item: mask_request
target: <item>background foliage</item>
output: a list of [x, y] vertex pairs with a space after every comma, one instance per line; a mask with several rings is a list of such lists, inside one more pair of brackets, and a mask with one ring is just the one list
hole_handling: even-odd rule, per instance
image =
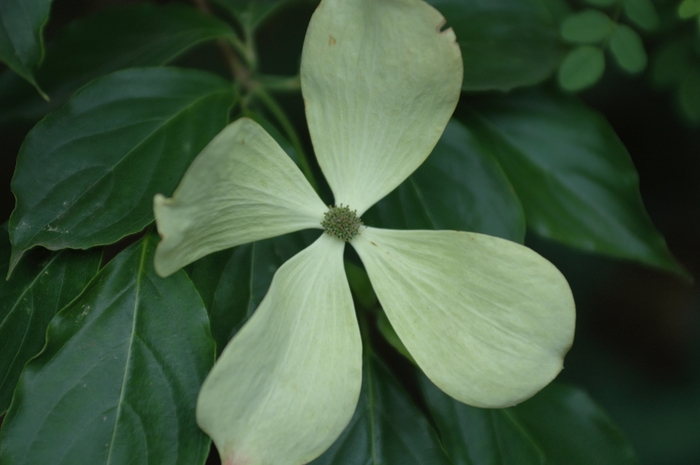
[[[700, 460], [700, 329], [698, 288], [688, 281], [698, 271], [700, 107], [700, 3], [696, 0], [430, 0], [455, 30], [465, 63], [464, 92], [454, 117], [429, 159], [408, 180], [364, 215], [365, 223], [392, 228], [471, 230], [526, 243], [553, 261], [571, 281], [578, 307], [576, 340], [560, 378], [532, 399], [506, 410], [486, 410], [465, 406], [444, 395], [414, 368], [381, 310], [355, 255], [348, 251], [346, 267], [365, 335], [363, 391], [354, 418], [337, 442], [315, 464], [597, 464], [696, 465]], [[299, 232], [207, 256], [165, 280], [153, 273], [152, 197], [156, 192], [170, 194], [193, 158], [224, 125], [243, 114], [260, 121], [311, 179], [328, 203], [332, 200], [312, 155], [297, 78], [301, 46], [314, 0], [222, 0], [181, 2], [4, 0], [0, 6], [0, 116], [2, 202], [0, 214], [0, 274], [12, 273], [0, 286], [0, 464], [67, 463], [215, 463], [218, 459], [194, 421], [194, 399], [215, 357], [261, 301], [277, 267], [313, 240], [315, 232]]]

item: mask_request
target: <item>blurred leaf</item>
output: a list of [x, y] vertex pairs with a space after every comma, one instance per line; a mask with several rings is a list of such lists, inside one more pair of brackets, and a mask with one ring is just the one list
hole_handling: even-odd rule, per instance
[[365, 269], [352, 263], [351, 261], [345, 260], [344, 265], [345, 272], [355, 301], [367, 309], [372, 309], [377, 305], [378, 301], [373, 289], [368, 275]]
[[652, 31], [658, 28], [659, 24], [659, 16], [655, 7], [651, 0], [624, 0], [623, 7], [626, 16], [637, 26], [647, 31]]
[[684, 114], [693, 122], [700, 122], [700, 69], [694, 68], [686, 73], [678, 89], [678, 97], [681, 108]]
[[631, 28], [623, 24], [619, 24], [615, 29], [610, 40], [610, 50], [613, 56], [622, 69], [630, 73], [638, 73], [644, 70], [647, 64], [647, 57], [641, 37]]
[[77, 92], [63, 108], [49, 115], [31, 130], [21, 147], [12, 184], [17, 203], [10, 219], [10, 236], [13, 246], [11, 269], [26, 250], [38, 245], [54, 250], [65, 248], [85, 248], [115, 242], [125, 236], [139, 231], [153, 220], [152, 199], [155, 193], [170, 194], [197, 153], [226, 125], [234, 94], [230, 84], [217, 76], [198, 71], [169, 68], [151, 68], [120, 71], [94, 81]]
[[558, 81], [562, 88], [568, 91], [576, 91], [581, 90], [594, 84], [602, 77], [605, 67], [605, 60], [603, 50], [595, 46], [584, 45], [573, 49], [566, 55], [558, 71]]
[[212, 1], [226, 10], [238, 20], [244, 28], [250, 31], [254, 30], [270, 16], [295, 0], [214, 0]]
[[420, 381], [429, 408], [437, 423], [447, 450], [456, 465], [542, 465], [633, 465], [638, 463], [631, 446], [603, 411], [583, 392], [575, 388], [556, 384], [551, 384], [529, 400], [514, 407], [502, 409], [480, 409], [463, 404], [449, 397], [432, 384], [425, 376], [421, 376]]
[[275, 272], [285, 262], [312, 242], [306, 235], [299, 232], [243, 245], [208, 255], [188, 266], [186, 270], [204, 302], [210, 317], [212, 334], [217, 344], [217, 354], [221, 353], [225, 346], [255, 310], [266, 294]]
[[692, 45], [687, 39], [683, 38], [663, 43], [653, 57], [652, 64], [652, 78], [655, 84], [666, 87], [680, 83], [687, 72], [692, 66], [694, 61]]
[[[44, 345], [46, 329], [52, 317], [81, 292], [88, 282], [97, 272], [102, 254], [97, 250], [92, 251], [81, 253], [66, 251], [55, 253], [40, 251], [30, 254], [16, 269], [11, 279], [7, 280], [0, 278], [0, 353], [0, 414], [6, 411], [10, 404], [11, 398], [21, 372], [26, 362], [40, 352]], [[5, 227], [0, 227], [0, 275], [4, 276], [7, 272], [10, 255], [9, 237]]]
[[683, 19], [687, 19], [692, 17], [696, 15], [700, 15], [700, 0], [683, 0], [680, 4], [678, 8], [678, 15]]
[[558, 241], [573, 247], [637, 261], [688, 277], [668, 251], [664, 240], [647, 215], [639, 191], [638, 176], [627, 150], [604, 118], [573, 98], [538, 90], [533, 90], [476, 102], [476, 111], [467, 115], [465, 122], [475, 136], [492, 146], [494, 155], [501, 163], [523, 205], [528, 227], [540, 236]]
[[37, 83], [33, 74], [43, 58], [44, 53], [43, 40], [43, 29], [48, 20], [51, 6], [51, 0], [1, 0], [0, 5], [0, 59], [19, 75], [33, 85], [43, 98], [46, 98]]
[[565, 50], [559, 40], [557, 28], [549, 11], [545, 4], [537, 0], [429, 0], [446, 18], [448, 27], [454, 28], [464, 61], [464, 74], [463, 89], [470, 91], [499, 90], [505, 91], [515, 87], [531, 85], [547, 79], [556, 69]]
[[609, 7], [614, 5], [620, 0], [586, 0], [586, 4], [587, 3], [594, 6], [601, 7]]
[[322, 455], [309, 465], [386, 465], [390, 464], [431, 465], [448, 465], [452, 463], [445, 454], [437, 436], [425, 417], [384, 364], [366, 349], [364, 359], [362, 389], [356, 412], [345, 430], [332, 446]]
[[616, 25], [609, 16], [597, 10], [588, 9], [570, 15], [565, 18], [561, 25], [561, 33], [563, 38], [569, 42], [578, 43], [595, 43], [600, 42], [608, 38]]
[[510, 183], [500, 167], [491, 154], [492, 150], [490, 141], [481, 139], [458, 121], [452, 120], [447, 126], [440, 140], [427, 160], [402, 184], [363, 215], [366, 224], [395, 229], [449, 229], [471, 231], [493, 235], [523, 243], [525, 230], [524, 214]]
[[11, 407], [3, 424], [0, 446], [0, 464], [53, 464], [62, 465], [107, 463], [115, 465], [141, 463], [184, 465], [203, 463], [208, 454], [210, 441], [198, 428], [195, 421], [195, 404], [200, 385], [214, 361], [214, 349], [203, 304], [185, 273], [179, 272], [165, 280], [156, 276], [152, 264], [157, 239], [150, 235], [122, 252], [102, 270], [81, 295], [52, 319], [47, 334], [47, 344], [41, 355], [30, 362], [23, 372]]
[[7, 71], [0, 76], [0, 120], [15, 119], [38, 120], [50, 111], [58, 108], [80, 87], [97, 77], [125, 68], [163, 65], [195, 46], [213, 39], [232, 35], [233, 31], [227, 24], [210, 15], [206, 15], [186, 5], [176, 4], [161, 6], [145, 3], [104, 10], [93, 16], [79, 19], [62, 29], [52, 46], [48, 49], [45, 61], [37, 73], [37, 80], [51, 97], [51, 101], [47, 102], [38, 97], [34, 91], [14, 74]]
[[377, 328], [388, 343], [398, 352], [415, 365], [417, 364], [410, 353], [401, 340], [390, 322], [384, 311], [379, 311], [377, 318]]

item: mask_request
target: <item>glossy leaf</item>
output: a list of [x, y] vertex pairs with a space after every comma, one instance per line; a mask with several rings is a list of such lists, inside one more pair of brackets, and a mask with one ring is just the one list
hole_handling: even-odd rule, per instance
[[429, 0], [445, 16], [448, 26], [453, 28], [462, 51], [464, 63], [464, 77], [462, 88], [469, 91], [500, 90], [505, 91], [516, 87], [531, 85], [547, 79], [556, 69], [562, 58], [564, 50], [560, 42], [557, 27], [550, 13], [542, 2], [535, 0], [492, 0], [488, 1], [472, 0]]
[[220, 353], [228, 342], [258, 306], [267, 292], [275, 271], [285, 262], [312, 242], [314, 233], [299, 232], [243, 245], [206, 256], [186, 268], [188, 273], [204, 302], [210, 317], [212, 334], [217, 344], [217, 352]]
[[232, 35], [233, 31], [226, 23], [210, 15], [206, 15], [186, 5], [174, 4], [161, 6], [145, 3], [104, 10], [94, 15], [79, 19], [62, 29], [47, 51], [45, 60], [35, 77], [52, 100], [45, 102], [27, 85], [10, 72], [3, 73], [0, 77], [0, 119], [19, 119], [38, 120], [50, 111], [59, 108], [79, 87], [100, 76], [125, 68], [151, 66], [159, 66], [169, 62], [192, 48], [207, 41]]
[[465, 122], [475, 134], [492, 145], [494, 154], [512, 182], [524, 208], [528, 227], [539, 235], [581, 249], [633, 260], [680, 274], [686, 274], [668, 251], [664, 240], [647, 215], [639, 191], [638, 176], [627, 151], [607, 121], [575, 99], [543, 91], [528, 91], [506, 97], [485, 100]]
[[404, 182], [362, 217], [367, 224], [393, 229], [450, 229], [479, 232], [520, 242], [524, 240], [525, 224], [523, 211], [510, 183], [500, 167], [491, 154], [489, 142], [479, 138], [457, 120], [451, 120], [429, 158]]
[[558, 71], [558, 80], [563, 89], [570, 91], [576, 91], [581, 90], [594, 84], [602, 77], [605, 67], [605, 59], [603, 50], [596, 46], [584, 45], [572, 49], [565, 57]]
[[635, 465], [637, 461], [631, 446], [603, 411], [583, 392], [575, 388], [553, 383], [532, 398], [514, 407], [497, 410], [474, 408], [458, 402], [448, 396], [438, 389], [425, 377], [421, 376], [421, 384], [428, 406], [436, 421], [447, 450], [456, 465], [542, 465]]
[[[0, 361], [0, 413], [6, 411], [9, 406], [16, 383], [26, 362], [40, 352], [44, 345], [46, 329], [51, 319], [57, 312], [79, 294], [97, 271], [100, 263], [101, 255], [100, 251], [93, 250], [88, 252], [63, 251], [55, 253], [40, 251], [31, 254], [17, 268], [9, 280], [0, 279]], [[10, 245], [7, 231], [3, 226], [0, 230], [0, 276], [6, 276], [10, 255]]]
[[430, 465], [445, 465], [453, 463], [446, 456], [434, 431], [425, 417], [384, 364], [365, 348], [362, 389], [357, 408], [353, 417], [345, 430], [332, 446], [321, 456], [309, 465], [370, 465], [393, 464]]
[[108, 463], [113, 464], [153, 463], [184, 464], [202, 463], [208, 454], [210, 442], [195, 424], [195, 402], [201, 383], [214, 361], [214, 349], [203, 304], [185, 273], [181, 271], [166, 280], [157, 277], [153, 269], [153, 252], [157, 239], [149, 235], [121, 253], [102, 270], [81, 295], [52, 320], [47, 333], [47, 344], [41, 355], [29, 363], [22, 374], [12, 405], [4, 421], [0, 443], [0, 464], [50, 464], [63, 465]]
[[647, 31], [652, 31], [659, 27], [659, 16], [652, 0], [624, 0], [623, 7], [626, 16], [637, 26]]
[[43, 29], [48, 19], [51, 6], [51, 0], [3, 0], [0, 4], [0, 59], [4, 62], [13, 70], [34, 86], [38, 92], [42, 93], [34, 77], [34, 71], [43, 58], [44, 51], [43, 42]]
[[588, 9], [570, 15], [565, 18], [561, 25], [561, 33], [563, 38], [569, 42], [578, 43], [595, 43], [605, 40], [612, 32], [615, 25], [611, 18], [600, 10]]
[[207, 73], [168, 68], [123, 70], [94, 81], [82, 89], [60, 110], [48, 116], [30, 131], [19, 153], [12, 188], [18, 202], [10, 220], [10, 236], [13, 246], [11, 269], [25, 250], [38, 245], [54, 250], [65, 248], [83, 248], [112, 243], [129, 234], [137, 232], [153, 220], [152, 199], [156, 193], [170, 194], [197, 153], [225, 126], [234, 97], [230, 84], [218, 77]]
[[610, 41], [610, 51], [622, 69], [630, 73], [639, 73], [645, 69], [648, 61], [645, 49], [640, 36], [631, 27], [621, 24], [616, 27]]

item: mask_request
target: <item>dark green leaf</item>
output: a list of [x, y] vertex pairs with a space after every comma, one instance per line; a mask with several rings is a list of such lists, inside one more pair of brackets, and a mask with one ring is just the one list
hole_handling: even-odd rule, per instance
[[93, 16], [77, 20], [63, 29], [47, 52], [45, 61], [35, 77], [51, 98], [50, 102], [44, 101], [13, 73], [5, 72], [0, 78], [0, 119], [19, 119], [38, 120], [50, 111], [59, 108], [79, 87], [100, 76], [125, 68], [163, 65], [195, 46], [206, 41], [233, 35], [232, 29], [228, 25], [212, 16], [206, 15], [186, 5], [176, 4], [161, 6], [146, 3], [105, 10]]
[[605, 119], [575, 99], [550, 92], [535, 90], [487, 100], [478, 105], [478, 110], [467, 117], [466, 122], [475, 135], [492, 145], [494, 154], [512, 182], [524, 208], [528, 227], [541, 236], [559, 241], [573, 247], [637, 261], [680, 274], [685, 273], [671, 255], [663, 238], [653, 225], [645, 210], [639, 191], [638, 176], [627, 151]]
[[631, 28], [623, 24], [619, 24], [616, 28], [610, 40], [610, 51], [622, 69], [630, 73], [638, 73], [644, 70], [647, 64], [647, 56], [640, 36]]
[[244, 245], [205, 256], [187, 268], [188, 273], [204, 302], [210, 316], [212, 334], [217, 344], [217, 352], [220, 353], [228, 342], [257, 307], [267, 292], [273, 276], [277, 269], [291, 257], [311, 243], [307, 233], [295, 233]]
[[286, 5], [290, 4], [292, 0], [212, 0], [217, 4], [228, 11], [239, 20], [243, 27], [250, 31], [255, 29], [268, 17]]
[[234, 96], [231, 85], [219, 77], [204, 72], [169, 68], [123, 70], [101, 78], [84, 87], [60, 110], [51, 114], [31, 130], [21, 148], [11, 186], [18, 202], [10, 220], [10, 235], [13, 246], [11, 269], [26, 249], [39, 245], [55, 250], [65, 248], [83, 248], [112, 243], [127, 235], [141, 230], [153, 220], [152, 199], [155, 192], [170, 195], [193, 158], [226, 124]]
[[522, 242], [524, 238], [525, 228], [523, 211], [509, 181], [491, 154], [492, 150], [490, 141], [479, 138], [457, 121], [453, 120], [449, 124], [432, 153], [414, 174], [363, 216], [367, 224], [396, 229], [450, 229], [480, 232]]
[[602, 49], [596, 46], [584, 45], [572, 49], [565, 57], [558, 71], [558, 80], [563, 89], [570, 91], [576, 91], [581, 90], [594, 84], [602, 77], [605, 67], [605, 57]]
[[666, 41], [653, 56], [652, 67], [652, 77], [655, 84], [665, 87], [670, 87], [681, 82], [688, 71], [693, 67], [695, 60], [692, 41], [685, 38]]
[[481, 465], [634, 465], [637, 461], [630, 445], [602, 410], [583, 392], [575, 388], [554, 384], [547, 387], [531, 399], [515, 407], [503, 409], [480, 409], [463, 404], [449, 397], [432, 384], [426, 377], [422, 376], [421, 383], [428, 405], [439, 427], [446, 448], [456, 465], [476, 464]]
[[[44, 345], [46, 329], [50, 321], [57, 312], [79, 294], [98, 269], [102, 253], [94, 251], [79, 253], [71, 251], [52, 253], [37, 251], [26, 258], [17, 268], [9, 280], [0, 279], [0, 371], [0, 413], [6, 411], [9, 406], [16, 383], [26, 362], [42, 350]], [[5, 276], [9, 265], [10, 253], [9, 237], [5, 227], [0, 227], [0, 276]]]
[[463, 89], [473, 91], [496, 90], [508, 90], [515, 87], [531, 85], [547, 79], [556, 69], [562, 58], [564, 51], [559, 39], [557, 27], [546, 5], [538, 0], [429, 0], [446, 17], [448, 27], [453, 27], [462, 51], [464, 63], [464, 74]]
[[41, 92], [33, 74], [34, 71], [41, 61], [44, 53], [43, 42], [43, 28], [48, 20], [51, 4], [51, 0], [1, 0], [0, 5], [0, 59], [12, 69], [35, 87], [37, 91]]
[[659, 17], [656, 8], [651, 0], [624, 0], [623, 6], [626, 16], [637, 26], [647, 31], [653, 31], [659, 26]]
[[612, 32], [615, 24], [609, 16], [598, 10], [588, 9], [570, 15], [565, 18], [561, 25], [561, 33], [563, 38], [568, 41], [575, 43], [595, 43], [600, 42], [608, 38]]
[[683, 112], [692, 122], [696, 122], [700, 121], [700, 69], [694, 68], [686, 73], [678, 89], [678, 99]]
[[447, 465], [452, 463], [446, 456], [434, 431], [424, 416], [387, 368], [374, 356], [365, 350], [362, 390], [356, 412], [345, 430], [334, 444], [319, 458], [311, 462], [312, 465], [384, 465], [393, 464], [428, 465]]
[[159, 278], [152, 269], [153, 253], [157, 239], [150, 235], [117, 255], [91, 282], [82, 294], [52, 320], [47, 333], [47, 345], [41, 355], [30, 362], [23, 372], [11, 407], [4, 422], [0, 442], [0, 464], [46, 464], [65, 465], [88, 464], [160, 464], [187, 465], [204, 462], [209, 450], [209, 440], [198, 428], [195, 421], [195, 404], [200, 385], [214, 362], [214, 345], [209, 333], [206, 312], [199, 296], [185, 273], [181, 271], [166, 279]]
[[618, 2], [620, 0], [586, 0], [587, 3], [594, 6], [601, 7], [608, 7], [612, 6]]

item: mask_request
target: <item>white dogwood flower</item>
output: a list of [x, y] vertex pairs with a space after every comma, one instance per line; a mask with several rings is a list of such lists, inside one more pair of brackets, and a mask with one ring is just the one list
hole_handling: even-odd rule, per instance
[[337, 207], [327, 208], [283, 149], [256, 123], [244, 117], [227, 126], [194, 161], [171, 199], [158, 195], [154, 200], [157, 226], [163, 239], [156, 250], [155, 268], [164, 277], [211, 252], [311, 227], [326, 230], [314, 243], [279, 267], [259, 308], [226, 347], [202, 387], [197, 406], [198, 424], [213, 438], [225, 465], [299, 465], [313, 460], [331, 445], [352, 418], [360, 392], [362, 371], [362, 345], [351, 294], [343, 268], [343, 253], [346, 241], [357, 250], [381, 304], [401, 340], [426, 375], [445, 392], [461, 402], [480, 407], [506, 407], [531, 397], [558, 374], [573, 338], [574, 305], [567, 282], [554, 266], [523, 245], [481, 234], [452, 231], [399, 231], [360, 226], [358, 217], [407, 178], [429, 155], [442, 133], [459, 99], [462, 71], [460, 51], [451, 29], [442, 30], [444, 18], [422, 0], [322, 0], [310, 23], [302, 52], [301, 79], [308, 123], [317, 160], [333, 192]]

